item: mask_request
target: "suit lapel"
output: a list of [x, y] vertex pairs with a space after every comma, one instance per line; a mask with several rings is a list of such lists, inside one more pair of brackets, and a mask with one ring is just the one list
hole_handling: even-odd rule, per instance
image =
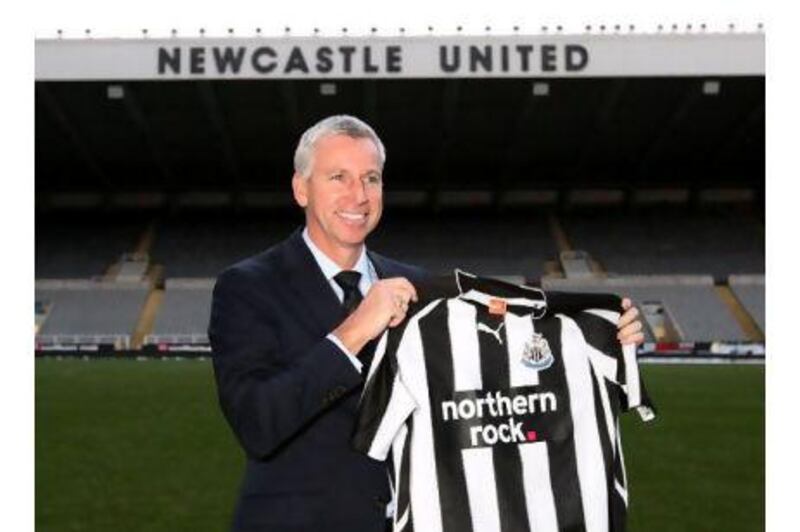
[[345, 316], [343, 308], [337, 297], [302, 238], [301, 230], [297, 229], [286, 241], [286, 248], [284, 256], [288, 283], [300, 298], [304, 316], [310, 316], [325, 331], [329, 332], [339, 325]]
[[[318, 327], [326, 333], [335, 329], [346, 317], [344, 309], [302, 237], [302, 232], [299, 228], [285, 241], [284, 256], [284, 267], [288, 284], [298, 297], [300, 302], [299, 306], [302, 310], [301, 314], [314, 328]], [[368, 257], [372, 264], [379, 279], [397, 276], [401, 273], [380, 255], [368, 251]], [[376, 343], [376, 339], [367, 344], [359, 355], [366, 368], [369, 367]]]
[[398, 274], [388, 261], [387, 261], [381, 256], [368, 250], [367, 255], [374, 268], [379, 279], [385, 279], [391, 277], [397, 276]]

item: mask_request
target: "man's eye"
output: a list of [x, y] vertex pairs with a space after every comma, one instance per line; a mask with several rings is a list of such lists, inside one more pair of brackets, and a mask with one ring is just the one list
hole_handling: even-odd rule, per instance
[[333, 180], [341, 181], [344, 177], [342, 174], [335, 174], [331, 176], [332, 181]]
[[380, 184], [381, 182], [381, 177], [378, 175], [373, 175], [368, 175], [366, 178], [366, 182], [370, 184]]

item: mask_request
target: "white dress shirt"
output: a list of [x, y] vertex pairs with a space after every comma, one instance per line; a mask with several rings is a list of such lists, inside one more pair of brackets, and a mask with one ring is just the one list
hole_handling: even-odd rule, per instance
[[[335, 280], [334, 277], [343, 270], [321, 250], [317, 247], [308, 234], [308, 228], [303, 228], [302, 237], [340, 302], [344, 300], [344, 292]], [[378, 280], [378, 276], [372, 264], [367, 257], [366, 246], [362, 246], [362, 251], [352, 270], [361, 274], [358, 286], [362, 296], [366, 295], [372, 284]], [[333, 333], [329, 333], [326, 338], [333, 342], [350, 360], [358, 371], [362, 372], [362, 363], [354, 354], [350, 352], [339, 339]]]

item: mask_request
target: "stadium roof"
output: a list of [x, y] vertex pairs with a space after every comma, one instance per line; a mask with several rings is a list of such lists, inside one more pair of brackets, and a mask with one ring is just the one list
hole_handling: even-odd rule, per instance
[[[296, 68], [284, 76], [183, 75], [201, 63], [206, 68], [225, 53], [253, 58], [252, 39], [235, 40], [247, 48], [243, 51], [215, 52], [212, 47], [196, 47], [196, 40], [173, 40], [187, 45], [168, 48], [162, 66], [171, 79], [115, 79], [36, 82], [36, 150], [37, 204], [42, 205], [47, 197], [63, 193], [130, 194], [134, 203], [192, 192], [209, 200], [290, 203], [288, 182], [294, 145], [304, 129], [327, 114], [346, 113], [358, 115], [373, 125], [387, 145], [386, 187], [398, 197], [430, 204], [446, 203], [455, 194], [468, 193], [467, 202], [491, 202], [529, 192], [577, 188], [764, 188], [764, 107], [763, 34], [728, 35], [756, 52], [754, 65], [706, 42], [711, 58], [719, 68], [684, 75], [632, 73], [621, 63], [618, 72], [592, 73], [588, 65], [601, 63], [596, 40], [555, 40], [554, 72], [542, 70], [549, 55], [536, 52], [546, 45], [542, 36], [531, 37], [534, 49], [528, 72], [503, 73], [504, 53], [520, 67], [520, 53], [503, 40], [430, 41], [435, 48], [461, 46], [464, 63], [487, 49], [493, 73], [487, 73], [485, 57], [473, 60], [477, 69], [454, 76], [444, 73], [433, 77], [372, 75], [365, 71], [364, 50], [352, 52], [351, 73], [336, 76], [300, 75]], [[300, 64], [291, 47], [282, 50], [276, 43], [301, 43], [300, 52], [309, 70], [319, 61], [320, 43], [341, 44], [347, 40], [265, 39], [259, 42], [275, 44], [272, 55], [263, 51], [260, 60]], [[665, 36], [679, 57], [690, 57], [694, 40]], [[567, 72], [569, 61], [581, 65], [581, 51], [568, 51], [568, 45], [583, 46], [589, 60], [582, 69]], [[37, 72], [44, 42], [62, 46], [86, 45], [83, 41], [38, 41]], [[629, 42], [616, 50], [635, 51], [653, 38]], [[385, 74], [392, 58], [374, 56], [375, 66]], [[103, 50], [105, 45], [134, 40], [102, 40], [87, 50]], [[112, 56], [120, 64], [138, 64], [135, 56]], [[662, 54], [633, 61], [641, 67], [654, 58], [670, 59]], [[157, 63], [158, 47], [151, 44], [151, 69]], [[341, 52], [330, 60], [343, 62]]]

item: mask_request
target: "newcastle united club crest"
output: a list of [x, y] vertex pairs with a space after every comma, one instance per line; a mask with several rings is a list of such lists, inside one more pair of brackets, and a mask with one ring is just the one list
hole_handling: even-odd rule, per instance
[[522, 364], [530, 368], [538, 370], [543, 370], [548, 368], [553, 364], [554, 360], [549, 344], [542, 334], [534, 332], [532, 338], [525, 343], [521, 359]]

